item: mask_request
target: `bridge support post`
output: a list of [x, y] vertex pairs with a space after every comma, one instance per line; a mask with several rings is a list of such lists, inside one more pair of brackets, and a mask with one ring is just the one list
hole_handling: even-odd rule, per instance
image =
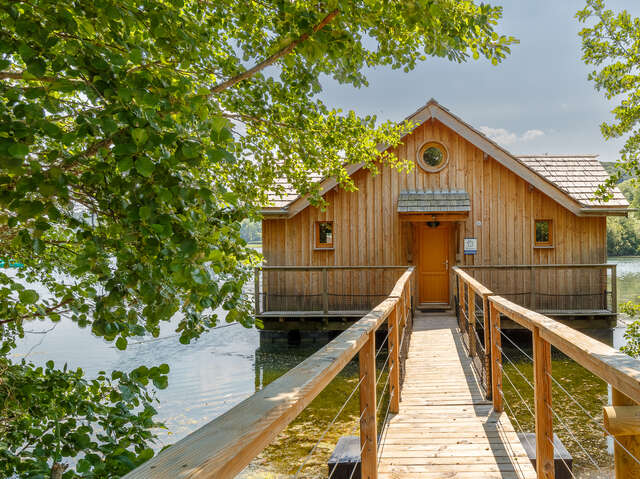
[[[625, 422], [628, 429], [635, 429], [636, 434], [615, 434], [614, 449], [615, 479], [630, 479], [640, 477], [640, 464], [628, 454], [631, 453], [636, 457], [640, 457], [640, 429], [637, 425], [631, 426], [631, 422], [628, 418]], [[632, 400], [624, 394], [612, 387], [612, 406], [637, 406], [637, 403]], [[608, 431], [610, 429], [609, 424], [604, 424]], [[617, 431], [609, 431], [612, 433]], [[605, 418], [607, 418], [606, 411]]]
[[555, 473], [553, 435], [553, 420], [551, 407], [552, 403], [551, 372], [551, 344], [540, 337], [540, 329], [536, 326], [533, 330], [533, 350], [535, 417], [536, 449], [536, 455], [537, 475], [538, 479], [554, 479]]
[[492, 381], [492, 392], [493, 408], [495, 412], [499, 413], [503, 412], [502, 385], [502, 358], [501, 347], [500, 324], [500, 314], [492, 302], [490, 304], [491, 343]]
[[399, 339], [400, 337], [399, 332], [400, 322], [398, 316], [398, 307], [396, 304], [388, 319], [388, 327], [390, 328], [389, 337], [389, 353], [391, 356], [389, 360], [390, 366], [390, 402], [389, 409], [390, 413], [397, 414], [399, 411], [400, 389]]
[[361, 383], [359, 388], [360, 404], [360, 413], [362, 417], [360, 421], [360, 446], [362, 450], [361, 455], [361, 479], [377, 479], [377, 436], [376, 413], [376, 374], [375, 351], [375, 331], [372, 331], [369, 335], [366, 343], [359, 352], [359, 371]]

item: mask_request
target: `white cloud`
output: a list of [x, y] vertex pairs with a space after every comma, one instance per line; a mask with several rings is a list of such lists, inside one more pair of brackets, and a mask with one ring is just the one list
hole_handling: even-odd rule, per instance
[[503, 146], [509, 146], [517, 143], [530, 141], [545, 135], [544, 131], [537, 129], [527, 130], [521, 135], [503, 128], [493, 128], [486, 126], [482, 126], [478, 129], [488, 137], [497, 143]]

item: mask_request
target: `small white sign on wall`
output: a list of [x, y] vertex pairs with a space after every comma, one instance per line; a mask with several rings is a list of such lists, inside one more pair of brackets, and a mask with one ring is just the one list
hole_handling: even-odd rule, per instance
[[464, 238], [464, 254], [467, 255], [475, 255], [477, 252], [477, 239], [475, 238]]

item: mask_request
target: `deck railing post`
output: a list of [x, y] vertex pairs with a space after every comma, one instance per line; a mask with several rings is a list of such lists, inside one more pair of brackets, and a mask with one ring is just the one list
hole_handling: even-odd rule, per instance
[[503, 411], [502, 388], [502, 372], [501, 368], [502, 364], [501, 341], [500, 332], [500, 314], [493, 303], [490, 303], [491, 344], [492, 374], [492, 392], [493, 408], [495, 412], [500, 413]]
[[[615, 435], [614, 448], [614, 457], [615, 479], [634, 479], [640, 477], [640, 464], [628, 454], [631, 453], [636, 457], [640, 457], [640, 434], [632, 435]], [[624, 394], [612, 386], [612, 406], [637, 406], [637, 403]]]
[[327, 314], [329, 310], [328, 293], [328, 272], [327, 268], [322, 268], [322, 288], [323, 312]]
[[476, 320], [475, 313], [475, 291], [467, 284], [468, 306], [468, 316], [469, 320], [468, 324], [469, 346], [469, 354], [472, 359], [476, 354], [476, 343], [475, 324]]
[[492, 399], [492, 380], [491, 349], [491, 334], [489, 312], [489, 304], [487, 295], [483, 295], [483, 301], [484, 343], [485, 358], [484, 359], [485, 374], [487, 383], [486, 388], [486, 399]]
[[375, 335], [375, 330], [368, 334], [368, 340], [359, 352], [359, 372], [361, 382], [359, 388], [361, 421], [360, 419], [360, 446], [362, 450], [361, 457], [361, 479], [377, 479], [377, 457], [376, 392]]
[[391, 357], [389, 361], [390, 387], [390, 402], [389, 409], [390, 413], [397, 414], [399, 411], [400, 387], [399, 342], [399, 328], [400, 322], [398, 316], [398, 304], [396, 304], [388, 319], [389, 335], [389, 353]]
[[612, 305], [612, 312], [617, 314], [617, 307], [618, 309], [617, 300], [617, 266], [612, 264], [610, 268], [611, 272], [611, 277], [612, 299], [611, 297]]
[[537, 294], [536, 277], [536, 273], [535, 269], [532, 265], [530, 268], [530, 289], [531, 287], [530, 296], [530, 309], [535, 311], [536, 307]]
[[536, 326], [533, 330], [533, 351], [534, 385], [536, 452], [537, 475], [538, 479], [554, 479], [555, 475], [554, 458], [552, 405], [551, 372], [551, 344], [540, 337], [540, 329]]
[[257, 267], [254, 270], [254, 291], [255, 313], [256, 315], [260, 314], [260, 276], [259, 278], [260, 271]]
[[461, 317], [465, 314], [465, 310], [464, 291], [464, 281], [460, 278], [458, 278], [458, 294], [459, 310]]

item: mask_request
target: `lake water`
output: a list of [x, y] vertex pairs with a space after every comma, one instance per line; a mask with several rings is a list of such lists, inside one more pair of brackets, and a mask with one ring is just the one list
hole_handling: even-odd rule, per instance
[[[181, 345], [170, 324], [164, 325], [160, 338], [130, 342], [127, 351], [122, 351], [72, 324], [63, 321], [54, 326], [43, 322], [35, 322], [25, 327], [29, 331], [13, 359], [18, 360], [25, 357], [39, 364], [52, 359], [59, 365], [67, 363], [72, 367], [81, 367], [91, 376], [102, 370], [122, 369], [129, 370], [141, 365], [168, 363], [171, 368], [168, 388], [158, 393], [159, 418], [168, 428], [159, 432], [158, 447], [174, 442], [226, 411], [281, 375], [318, 349], [323, 344], [260, 346], [259, 331], [232, 324], [213, 330], [191, 345]], [[294, 473], [357, 382], [357, 362], [352, 362], [244, 473], [244, 477], [287, 477]], [[577, 442], [557, 424], [556, 431], [575, 458], [577, 477], [603, 477], [597, 466], [606, 472], [611, 463], [604, 436], [559, 389], [554, 389], [554, 408], [576, 436]], [[554, 377], [601, 423], [602, 407], [607, 401], [607, 389], [604, 383], [559, 353], [555, 352], [552, 367]], [[531, 380], [531, 365], [522, 353], [504, 346], [514, 364], [505, 363], [505, 371], [512, 378], [527, 406], [505, 380], [505, 394], [524, 430], [533, 431], [533, 423], [526, 407], [533, 408], [532, 393], [527, 392], [528, 384], [519, 376], [518, 370]], [[347, 406], [306, 465], [302, 477], [326, 477], [326, 461], [339, 437], [352, 432], [358, 415], [357, 394]], [[614, 258], [610, 262], [618, 264], [618, 302], [635, 299], [640, 293], [640, 258]], [[617, 347], [622, 337], [621, 331], [616, 331], [613, 336]], [[531, 354], [531, 348], [524, 346], [524, 353]], [[597, 467], [592, 464], [588, 456], [595, 458]]]

